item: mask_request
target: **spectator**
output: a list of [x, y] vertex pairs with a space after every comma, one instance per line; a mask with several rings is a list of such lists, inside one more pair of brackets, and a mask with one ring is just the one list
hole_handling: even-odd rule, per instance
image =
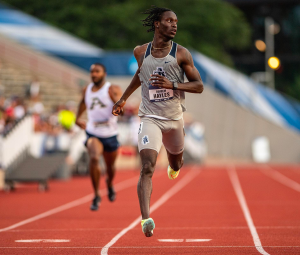
[[22, 99], [18, 97], [18, 98], [15, 99], [14, 113], [14, 117], [16, 121], [20, 120], [21, 119], [25, 116], [26, 112], [24, 104], [23, 99]]
[[33, 100], [40, 96], [40, 85], [39, 81], [37, 77], [34, 77], [31, 83], [28, 87], [26, 91], [26, 95], [29, 99]]
[[39, 95], [38, 97], [33, 98], [33, 99], [30, 104], [29, 111], [29, 112], [33, 114], [37, 114], [40, 115], [44, 113], [44, 106], [40, 99]]

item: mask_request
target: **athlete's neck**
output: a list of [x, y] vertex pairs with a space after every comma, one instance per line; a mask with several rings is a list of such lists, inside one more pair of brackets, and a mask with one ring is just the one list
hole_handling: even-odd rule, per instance
[[93, 82], [94, 86], [95, 87], [99, 89], [107, 82], [103, 79], [104, 80], [102, 80], [98, 82]]
[[163, 50], [161, 49], [166, 49], [171, 46], [171, 40], [165, 40], [162, 38], [154, 36], [153, 40], [153, 44], [152, 45], [154, 49], [158, 49]]

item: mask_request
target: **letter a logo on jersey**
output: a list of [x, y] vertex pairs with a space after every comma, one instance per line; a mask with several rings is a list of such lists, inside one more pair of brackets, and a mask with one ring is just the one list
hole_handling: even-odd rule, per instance
[[164, 70], [163, 71], [163, 67], [157, 67], [157, 68], [154, 72], [153, 70], [153, 74], [156, 74], [166, 77], [166, 74]]
[[101, 109], [102, 108], [107, 106], [106, 105], [102, 103], [100, 99], [96, 97], [94, 98], [92, 98], [92, 103], [90, 107], [90, 110], [93, 110], [96, 105], [99, 105]]

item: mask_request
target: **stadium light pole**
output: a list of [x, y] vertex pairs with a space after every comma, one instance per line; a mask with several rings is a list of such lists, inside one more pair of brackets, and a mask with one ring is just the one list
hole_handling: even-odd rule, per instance
[[272, 30], [272, 29], [274, 25], [274, 20], [270, 17], [266, 17], [265, 20], [265, 42], [266, 46], [265, 57], [265, 68], [266, 78], [267, 84], [270, 88], [275, 89], [275, 73], [274, 69], [271, 68], [268, 63], [269, 58], [273, 57], [275, 55], [274, 48], [274, 33]]

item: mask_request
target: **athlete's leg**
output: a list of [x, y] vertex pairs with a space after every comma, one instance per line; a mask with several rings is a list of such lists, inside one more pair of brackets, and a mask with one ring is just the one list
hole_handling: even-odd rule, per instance
[[117, 157], [118, 151], [119, 150], [116, 150], [112, 152], [108, 152], [104, 151], [103, 154], [106, 165], [107, 175], [106, 184], [107, 182], [108, 193], [108, 197], [111, 202], [115, 200], [116, 196], [116, 194], [113, 187], [113, 181], [115, 174], [115, 162]]
[[99, 197], [99, 185], [100, 177], [101, 173], [99, 165], [99, 159], [101, 155], [103, 152], [103, 146], [101, 142], [96, 138], [92, 137], [88, 139], [87, 143], [87, 147], [90, 160], [89, 165], [89, 169], [93, 187], [95, 195], [95, 197]]
[[140, 153], [141, 163], [142, 167], [138, 184], [137, 189], [142, 217], [141, 226], [142, 224], [142, 230], [146, 237], [152, 237], [155, 226], [153, 219], [149, 218], [150, 210], [150, 199], [152, 191], [152, 177], [154, 172], [157, 159], [158, 152], [160, 151], [162, 141], [162, 137], [161, 124], [157, 120], [149, 118], [141, 118], [141, 122], [138, 134], [138, 146]]
[[183, 152], [180, 152], [182, 153], [176, 155], [172, 154], [167, 150], [167, 154], [170, 167], [175, 171], [181, 170], [180, 169], [183, 165]]
[[181, 119], [182, 120], [173, 121], [169, 123], [173, 126], [172, 127], [168, 132], [163, 133], [163, 143], [165, 146], [167, 153], [169, 163], [170, 167], [168, 167], [168, 175], [170, 179], [174, 179], [178, 177], [179, 171], [183, 164], [183, 160], [182, 155], [183, 157], [184, 143], [184, 137], [183, 120]]
[[108, 152], [104, 151], [103, 154], [104, 159], [106, 164], [107, 174], [107, 183], [108, 187], [112, 187], [112, 183], [115, 175], [115, 162], [118, 154], [118, 150], [112, 152]]
[[152, 149], [144, 149], [140, 151], [140, 154], [142, 167], [139, 180], [138, 183], [137, 189], [140, 206], [141, 213], [142, 215], [142, 219], [146, 219], [149, 218], [150, 212], [150, 199], [152, 191], [152, 178], [155, 168], [157, 157], [157, 151]]

